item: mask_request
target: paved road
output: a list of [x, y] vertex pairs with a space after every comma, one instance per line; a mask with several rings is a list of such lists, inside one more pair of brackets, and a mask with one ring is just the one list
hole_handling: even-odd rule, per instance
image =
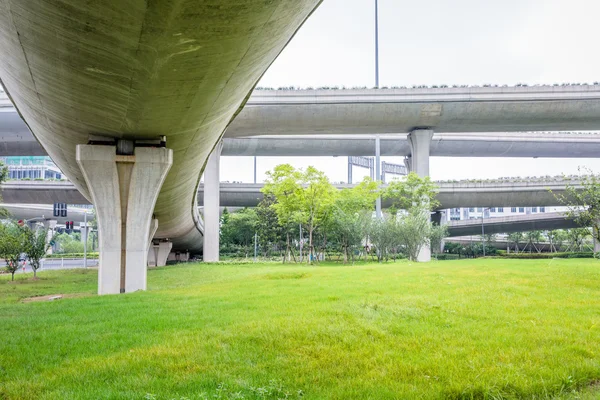
[[[80, 268], [84, 268], [84, 262], [83, 258], [79, 259], [62, 259], [49, 259], [43, 260], [42, 266], [39, 271], [48, 270], [69, 269]], [[98, 267], [98, 259], [87, 259], [87, 267]], [[19, 269], [18, 273], [25, 273], [32, 272], [31, 268], [28, 261], [24, 272], [22, 268]], [[3, 261], [0, 261], [0, 267], [3, 267], [7, 264]]]

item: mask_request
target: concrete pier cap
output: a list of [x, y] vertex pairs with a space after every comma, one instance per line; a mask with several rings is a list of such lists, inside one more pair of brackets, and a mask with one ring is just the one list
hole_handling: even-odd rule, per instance
[[146, 289], [146, 282], [148, 251], [153, 234], [156, 230], [158, 221], [153, 218], [154, 207], [165, 178], [173, 162], [173, 150], [164, 147], [164, 140], [156, 147], [147, 147], [149, 143], [124, 140], [101, 142], [89, 140], [91, 144], [77, 145], [76, 152], [76, 159], [86, 182], [92, 201], [96, 209], [99, 232], [99, 256], [98, 293], [102, 295], [132, 292]]

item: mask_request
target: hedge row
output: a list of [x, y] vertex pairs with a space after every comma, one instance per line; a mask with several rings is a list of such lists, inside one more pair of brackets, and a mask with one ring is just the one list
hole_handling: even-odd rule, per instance
[[557, 252], [555, 253], [499, 253], [497, 258], [518, 259], [541, 259], [564, 258], [594, 258], [594, 252]]
[[[431, 255], [436, 259], [441, 261], [444, 260], [457, 260], [461, 258], [460, 254], [445, 253], [441, 253], [443, 254]], [[462, 258], [466, 258], [467, 257], [462, 257]]]
[[[46, 258], [82, 258], [84, 257], [84, 253], [56, 253], [48, 255], [47, 254]], [[98, 258], [98, 252], [88, 252], [87, 254], [87, 258], [89, 259], [93, 259]]]

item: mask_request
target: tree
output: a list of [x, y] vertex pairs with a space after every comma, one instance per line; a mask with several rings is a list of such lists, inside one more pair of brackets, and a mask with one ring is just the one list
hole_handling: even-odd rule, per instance
[[324, 173], [311, 166], [309, 166], [305, 172], [301, 174], [303, 187], [300, 193], [300, 209], [298, 215], [298, 221], [305, 225], [309, 236], [309, 253], [308, 262], [311, 263], [316, 259], [314, 250], [313, 235], [316, 229], [323, 225], [331, 215], [332, 207], [335, 201], [337, 195], [337, 191]]
[[[5, 182], [8, 178], [9, 176], [9, 172], [8, 168], [4, 163], [0, 161], [0, 183], [1, 183]], [[5, 218], [9, 217], [10, 213], [4, 208], [0, 208], [0, 217]], [[2, 197], [0, 194], [0, 202], [2, 201]]]
[[257, 219], [255, 210], [249, 208], [245, 208], [235, 213], [229, 213], [227, 222], [221, 226], [221, 236], [228, 239], [228, 243], [239, 246], [243, 249], [246, 257], [247, 257], [255, 236]]
[[509, 244], [514, 244], [516, 252], [519, 253], [520, 249], [519, 248], [519, 243], [523, 242], [524, 236], [523, 232], [513, 232], [508, 235], [509, 246], [511, 245]]
[[[429, 243], [432, 230], [432, 224], [430, 220], [430, 211], [438, 207], [439, 203], [436, 199], [438, 188], [428, 177], [420, 177], [416, 173], [412, 172], [403, 179], [392, 181], [383, 193], [383, 197], [390, 200], [392, 204], [390, 211], [392, 218], [399, 218], [397, 229], [401, 245], [408, 258], [413, 261], [416, 261], [421, 248]], [[405, 210], [405, 212], [398, 214], [397, 210]], [[443, 232], [437, 232], [438, 236]]]
[[372, 213], [375, 201], [378, 195], [378, 183], [371, 180], [366, 176], [362, 182], [350, 189], [342, 189], [335, 201], [333, 208], [332, 229], [337, 238], [343, 254], [344, 259], [344, 263], [347, 263], [350, 255], [354, 249], [361, 245], [366, 236], [365, 227], [367, 220], [372, 218]]
[[50, 241], [47, 240], [48, 234], [48, 229], [46, 228], [37, 229], [37, 230], [26, 228], [24, 230], [26, 241], [25, 240], [26, 247], [25, 252], [29, 259], [31, 267], [34, 273], [34, 279], [37, 279], [37, 271], [41, 265], [41, 260], [46, 254], [50, 246]]
[[550, 243], [550, 252], [557, 252], [558, 250], [562, 245], [562, 244], [565, 240], [565, 232], [561, 230], [551, 230], [545, 232], [545, 235]]
[[273, 206], [276, 200], [272, 195], [265, 195], [264, 199], [259, 203], [256, 209], [257, 220], [256, 223], [256, 230], [258, 235], [259, 245], [264, 257], [267, 257], [271, 249], [281, 243], [285, 234], [283, 229], [279, 223], [275, 209]]
[[388, 217], [386, 218], [374, 219], [370, 225], [370, 232], [369, 234], [370, 240], [377, 250], [377, 257], [379, 262], [381, 262], [388, 259], [388, 251], [394, 245], [394, 240], [397, 236], [396, 227], [396, 219]]
[[569, 208], [565, 215], [568, 217], [574, 219], [576, 223], [582, 227], [592, 227], [592, 235], [595, 241], [600, 241], [600, 175], [595, 174], [590, 170], [586, 168], [587, 175], [582, 175], [577, 186], [569, 183], [566, 186], [564, 195], [555, 195], [556, 199]]
[[266, 172], [267, 177], [265, 184], [261, 190], [266, 196], [272, 196], [276, 201], [272, 206], [276, 212], [279, 223], [285, 230], [286, 240], [286, 255], [282, 261], [290, 260], [293, 255], [291, 251], [290, 235], [291, 225], [297, 222], [298, 216], [300, 212], [300, 199], [302, 190], [301, 183], [302, 173], [288, 164], [282, 164], [275, 167], [273, 171]]
[[443, 251], [442, 246], [443, 241], [448, 235], [448, 229], [446, 225], [437, 225], [433, 224], [430, 230], [429, 239], [431, 247], [433, 253], [438, 254]]
[[[410, 210], [399, 217], [396, 230], [401, 245], [408, 259], [412, 261], [417, 261], [418, 256], [423, 246], [429, 244], [432, 230], [432, 224], [429, 218], [429, 213], [425, 204], [420, 207], [414, 206]], [[436, 233], [441, 235], [441, 232]]]
[[391, 214], [395, 214], [396, 210], [408, 210], [416, 206], [424, 206], [429, 211], [439, 207], [440, 203], [436, 198], [438, 188], [436, 184], [432, 182], [429, 176], [421, 177], [412, 171], [403, 179], [396, 179], [389, 183], [388, 187], [383, 192], [383, 197], [390, 200], [392, 204], [390, 208]]
[[274, 206], [280, 224], [286, 231], [286, 250], [289, 259], [290, 248], [290, 232], [293, 224], [302, 224], [309, 235], [309, 254], [308, 261], [311, 262], [315, 259], [313, 238], [314, 231], [326, 223], [331, 215], [337, 192], [324, 173], [310, 166], [305, 170], [297, 170], [287, 163], [275, 167], [273, 171], [268, 171], [266, 183], [262, 190], [264, 194], [273, 196], [276, 200]]
[[529, 245], [529, 248], [530, 254], [535, 247], [536, 252], [540, 253], [542, 251], [541, 250], [537, 248], [536, 243], [539, 244], [542, 239], [542, 232], [538, 230], [532, 230], [534, 231], [529, 231], [525, 233], [525, 236], [527, 240], [527, 243], [523, 251], [525, 251]]
[[7, 265], [6, 268], [12, 276], [12, 280], [14, 281], [14, 275], [19, 267], [19, 260], [21, 255], [26, 249], [26, 238], [24, 229], [13, 222], [6, 224], [0, 224], [0, 258], [4, 259]]
[[74, 254], [75, 253], [82, 253], [84, 249], [83, 243], [79, 240], [78, 240], [72, 235], [65, 233], [55, 235], [55, 241], [57, 244], [59, 249], [58, 253]]
[[569, 244], [568, 251], [583, 251], [584, 243], [585, 239], [590, 235], [590, 230], [587, 228], [576, 228], [572, 229], [566, 229], [566, 239]]

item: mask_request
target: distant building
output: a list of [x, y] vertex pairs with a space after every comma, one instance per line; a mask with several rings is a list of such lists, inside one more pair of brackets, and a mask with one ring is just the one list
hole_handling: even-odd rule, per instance
[[515, 215], [525, 215], [541, 213], [558, 212], [563, 212], [568, 210], [568, 208], [563, 206], [554, 206], [550, 207], [546, 206], [539, 206], [535, 207], [494, 207], [484, 208], [480, 207], [462, 208], [454, 208], [446, 210], [446, 214], [449, 220], [458, 220], [481, 219], [483, 214], [483, 218], [488, 218], [503, 217]]
[[60, 170], [48, 156], [11, 156], [9, 157], [1, 157], [2, 162], [8, 167], [9, 173], [9, 179], [16, 180], [61, 180], [66, 179]]

